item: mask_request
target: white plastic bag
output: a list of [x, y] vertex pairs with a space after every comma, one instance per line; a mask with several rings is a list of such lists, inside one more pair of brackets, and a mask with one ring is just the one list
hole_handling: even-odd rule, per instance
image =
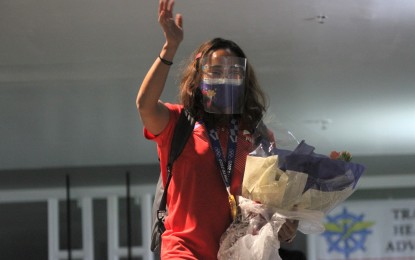
[[308, 210], [302, 209], [289, 211], [280, 209], [257, 203], [253, 201], [240, 196], [239, 199], [240, 214], [237, 220], [231, 224], [231, 225], [223, 235], [221, 239], [221, 245], [218, 254], [218, 259], [225, 259], [268, 260], [280, 259], [278, 252], [280, 245], [278, 238], [278, 232], [287, 219], [294, 220], [299, 220], [298, 230], [306, 234], [317, 233], [324, 231], [322, 223], [323, 213], [319, 211]]

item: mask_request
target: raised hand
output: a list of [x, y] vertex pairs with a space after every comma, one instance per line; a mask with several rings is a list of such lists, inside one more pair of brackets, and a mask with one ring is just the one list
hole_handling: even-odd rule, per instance
[[159, 17], [158, 20], [164, 32], [165, 38], [168, 45], [176, 46], [177, 47], [183, 39], [183, 19], [181, 14], [176, 14], [175, 18], [173, 18], [173, 12], [174, 0], [159, 0], [159, 8], [158, 13]]

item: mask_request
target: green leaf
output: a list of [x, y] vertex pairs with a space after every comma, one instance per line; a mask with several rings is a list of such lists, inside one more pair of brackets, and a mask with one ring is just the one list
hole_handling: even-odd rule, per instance
[[348, 231], [350, 232], [354, 232], [363, 230], [368, 228], [374, 225], [374, 222], [366, 221], [361, 221], [363, 222], [358, 222], [353, 225]]
[[324, 225], [325, 229], [328, 231], [339, 233], [341, 233], [343, 231], [343, 227], [342, 225], [338, 225], [334, 223], [327, 223], [325, 224]]
[[368, 228], [374, 225], [374, 222], [364, 221], [360, 222], [358, 222], [354, 224], [351, 228], [348, 229], [346, 234], [342, 237], [344, 238], [348, 238], [352, 233], [360, 231]]

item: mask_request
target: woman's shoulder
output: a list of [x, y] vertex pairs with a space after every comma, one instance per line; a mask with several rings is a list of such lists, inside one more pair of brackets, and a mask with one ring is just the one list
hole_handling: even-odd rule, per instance
[[171, 113], [178, 115], [180, 114], [183, 109], [183, 105], [179, 104], [171, 103], [164, 103], [164, 104], [168, 109], [170, 112]]
[[168, 109], [169, 113], [169, 119], [167, 124], [163, 130], [158, 134], [157, 135], [151, 134], [145, 127], [144, 131], [144, 135], [147, 139], [156, 141], [159, 145], [167, 144], [170, 139], [181, 112], [183, 110], [183, 106], [178, 104], [170, 103], [163, 103], [164, 106]]

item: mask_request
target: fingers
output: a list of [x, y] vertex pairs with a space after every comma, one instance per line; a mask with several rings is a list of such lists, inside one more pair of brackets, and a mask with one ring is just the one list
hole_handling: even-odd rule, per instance
[[177, 27], [183, 28], [183, 18], [181, 14], [176, 14], [176, 24], [179, 26]]
[[158, 16], [159, 14], [159, 21], [163, 23], [167, 23], [169, 20], [173, 20], [173, 12], [174, 0], [160, 0], [159, 3]]
[[298, 220], [290, 221], [288, 220], [285, 225], [287, 230], [287, 233], [291, 234], [295, 234], [297, 230], [299, 221]]
[[167, 0], [167, 10], [168, 12], [172, 12], [173, 11], [174, 1], [175, 0]]
[[278, 239], [281, 241], [286, 242], [290, 242], [295, 237], [298, 226], [299, 221], [297, 220], [292, 220], [294, 221], [287, 220], [283, 225], [279, 231], [278, 234]]
[[173, 12], [174, 0], [160, 0], [159, 3], [159, 7], [158, 12], [160, 16], [161, 12], [171, 13]]
[[164, 1], [162, 0], [159, 1], [158, 13], [160, 16], [161, 11], [164, 10]]
[[289, 220], [286, 222], [288, 227], [293, 230], [297, 230], [299, 222], [299, 220]]
[[164, 32], [165, 37], [167, 42], [176, 46], [183, 40], [183, 28], [182, 30], [183, 22], [183, 18], [181, 14], [177, 14], [173, 17], [174, 0], [159, 0], [159, 15], [158, 20]]

